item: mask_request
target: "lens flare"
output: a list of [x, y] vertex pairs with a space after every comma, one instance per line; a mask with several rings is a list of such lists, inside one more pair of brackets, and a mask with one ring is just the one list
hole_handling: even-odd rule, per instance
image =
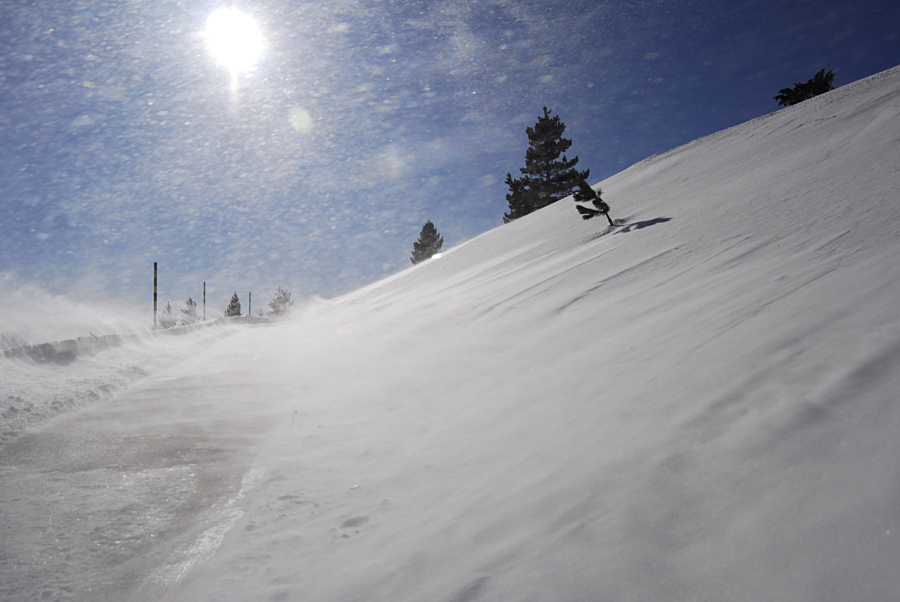
[[314, 124], [314, 120], [309, 111], [299, 106], [293, 106], [290, 111], [289, 122], [294, 130], [301, 133], [307, 133], [313, 130]]

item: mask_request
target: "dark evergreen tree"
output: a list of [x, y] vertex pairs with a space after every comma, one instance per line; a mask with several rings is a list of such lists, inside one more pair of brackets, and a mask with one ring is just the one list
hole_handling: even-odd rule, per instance
[[169, 302], [159, 316], [159, 323], [162, 328], [171, 328], [177, 325], [177, 319]]
[[503, 216], [506, 223], [540, 209], [572, 194], [579, 182], [589, 177], [589, 169], [579, 173], [575, 167], [579, 160], [577, 156], [570, 160], [563, 154], [572, 146], [572, 141], [563, 137], [565, 125], [558, 116], [551, 116], [551, 110], [543, 106], [544, 115], [540, 117], [534, 126], [525, 128], [530, 147], [526, 150], [525, 167], [520, 169], [523, 177], [515, 179], [508, 173], [505, 181], [510, 191], [506, 196], [510, 211]]
[[189, 297], [185, 303], [185, 307], [181, 311], [181, 315], [180, 320], [183, 325], [188, 325], [196, 323], [198, 320], [197, 307], [195, 302]]
[[443, 238], [438, 232], [433, 223], [429, 220], [424, 225], [420, 233], [418, 241], [414, 242], [414, 248], [410, 258], [411, 264], [416, 264], [430, 258], [441, 251], [443, 242]]
[[830, 70], [826, 73], [823, 68], [811, 79], [804, 83], [795, 83], [794, 88], [785, 88], [780, 90], [778, 95], [774, 97], [779, 106], [790, 106], [834, 89], [832, 83], [835, 76], [834, 71]]
[[600, 196], [602, 192], [599, 188], [596, 190], [589, 185], [585, 179], [578, 183], [579, 188], [574, 194], [574, 200], [577, 202], [586, 202], [590, 201], [594, 206], [594, 208], [587, 207], [580, 205], [576, 205], [576, 208], [584, 220], [587, 220], [600, 215], [606, 216], [611, 227], [615, 224], [609, 215], [610, 207]]
[[276, 317], [288, 315], [290, 312], [290, 308], [293, 304], [290, 292], [283, 290], [281, 287], [277, 287], [274, 297], [269, 303], [270, 311], [268, 312], [270, 316], [274, 316]]
[[232, 317], [241, 315], [241, 304], [238, 296], [235, 291], [225, 311], [225, 317]]

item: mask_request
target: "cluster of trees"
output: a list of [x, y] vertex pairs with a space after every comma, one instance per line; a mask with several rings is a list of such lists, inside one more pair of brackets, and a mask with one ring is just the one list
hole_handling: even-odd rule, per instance
[[575, 168], [579, 160], [578, 155], [569, 160], [564, 153], [571, 147], [572, 141], [562, 136], [566, 127], [558, 115], [552, 116], [552, 111], [545, 106], [535, 125], [525, 129], [529, 144], [525, 156], [525, 166], [519, 170], [523, 176], [514, 179], [508, 172], [505, 181], [510, 191], [506, 196], [510, 212], [504, 214], [504, 224], [520, 218], [569, 196], [589, 177], [590, 170], [579, 171]]
[[576, 205], [576, 209], [584, 220], [602, 215], [606, 217], [610, 225], [615, 224], [609, 215], [610, 207], [601, 197], [601, 190], [592, 188], [587, 181], [591, 170], [578, 171], [575, 167], [579, 160], [578, 155], [570, 159], [564, 154], [571, 146], [573, 142], [563, 136], [566, 127], [559, 117], [551, 115], [552, 111], [545, 106], [535, 125], [526, 129], [529, 145], [525, 157], [525, 167], [519, 169], [523, 176], [515, 179], [507, 172], [506, 183], [510, 191], [506, 196], [510, 212], [504, 214], [504, 223], [510, 222], [572, 195], [574, 201], [581, 203], [590, 202], [594, 207]]
[[774, 97], [779, 106], [790, 106], [834, 89], [833, 82], [835, 75], [833, 69], [825, 72], [824, 67], [811, 79], [804, 83], [795, 83], [793, 88], [784, 88], [779, 91], [779, 94]]
[[[505, 224], [572, 195], [577, 203], [589, 203], [593, 206], [576, 205], [576, 209], [584, 220], [602, 215], [606, 217], [610, 225], [615, 225], [609, 214], [610, 207], [601, 197], [601, 190], [593, 188], [586, 182], [591, 170], [580, 171], [576, 169], [579, 159], [577, 155], [570, 160], [564, 153], [571, 147], [572, 141], [563, 136], [566, 127], [558, 115], [552, 115], [552, 109], [543, 106], [543, 113], [533, 127], [525, 128], [529, 143], [525, 157], [525, 167], [520, 168], [521, 177], [515, 178], [507, 172], [506, 183], [510, 191], [506, 196], [510, 211], [502, 216]], [[422, 228], [419, 238], [414, 244], [410, 262], [416, 264], [440, 252], [444, 240], [430, 220]]]
[[[565, 125], [558, 116], [553, 116], [550, 109], [543, 107], [543, 113], [533, 127], [525, 128], [529, 144], [525, 157], [525, 167], [520, 168], [521, 177], [515, 178], [508, 172], [505, 182], [510, 190], [506, 197], [510, 211], [504, 214], [504, 222], [508, 223], [571, 195], [576, 203], [589, 203], [593, 206], [576, 205], [576, 209], [584, 220], [602, 215], [606, 217], [610, 225], [615, 225], [609, 214], [610, 207], [601, 197], [601, 190], [593, 188], [588, 184], [589, 170], [579, 171], [575, 167], [580, 159], [576, 156], [569, 160], [564, 153], [572, 146], [572, 141], [564, 137]], [[788, 106], [827, 92], [833, 89], [834, 71], [822, 69], [811, 79], [804, 83], [796, 83], [793, 88], [783, 88], [775, 98], [779, 105]]]
[[[197, 305], [192, 298], [188, 298], [183, 308], [177, 314], [168, 301], [159, 315], [158, 320], [160, 327], [164, 329], [194, 324], [202, 320], [197, 313]], [[261, 310], [257, 313], [261, 316], [266, 315], [270, 317], [283, 317], [290, 314], [290, 309], [294, 304], [291, 293], [280, 287], [277, 287], [272, 299], [269, 303], [269, 310], [266, 314]], [[225, 317], [242, 316], [242, 308], [240, 300], [236, 292], [232, 296], [224, 312]]]
[[177, 326], [184, 326], [193, 324], [200, 321], [197, 311], [197, 305], [189, 296], [184, 306], [177, 315], [169, 302], [159, 315], [159, 323], [162, 328], [171, 328]]
[[[587, 181], [591, 170], [579, 171], [576, 167], [579, 160], [578, 155], [569, 160], [566, 154], [573, 142], [563, 136], [566, 127], [558, 115], [552, 115], [552, 110], [545, 106], [535, 125], [525, 129], [529, 144], [525, 156], [525, 166], [519, 170], [522, 175], [516, 179], [508, 172], [505, 182], [509, 189], [506, 199], [510, 211], [502, 216], [505, 224], [556, 202], [571, 195], [576, 203], [585, 203], [576, 205], [577, 212], [586, 220], [599, 216], [605, 216], [611, 226], [615, 225], [609, 214], [610, 206], [601, 197], [601, 190], [590, 186]], [[796, 83], [793, 88], [784, 88], [774, 98], [780, 106], [789, 106], [829, 91], [833, 89], [834, 71], [822, 69], [811, 79], [804, 83]], [[440, 252], [443, 240], [432, 222], [428, 220], [423, 227], [418, 240], [414, 244], [410, 262], [416, 264]]]
[[[291, 293], [280, 287], [277, 287], [272, 299], [268, 302], [269, 307], [269, 311], [265, 313], [261, 310], [257, 310], [260, 317], [265, 315], [272, 317], [283, 317], [290, 314], [290, 309], [294, 304]], [[236, 317], [242, 315], [242, 306], [238, 294], [234, 292], [224, 313], [224, 317]]]

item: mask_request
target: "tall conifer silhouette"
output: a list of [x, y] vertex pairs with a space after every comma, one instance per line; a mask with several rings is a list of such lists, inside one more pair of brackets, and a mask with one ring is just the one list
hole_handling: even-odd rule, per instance
[[410, 258], [411, 263], [416, 264], [427, 259], [440, 252], [443, 242], [443, 238], [438, 232], [433, 223], [429, 220], [424, 225], [420, 233], [419, 239], [413, 245], [414, 249]]
[[543, 112], [534, 126], [526, 128], [530, 148], [526, 149], [525, 167], [519, 169], [523, 176], [514, 180], [509, 172], [505, 180], [510, 191], [506, 196], [510, 211], [504, 215], [504, 222], [509, 222], [555, 202], [573, 193], [579, 182], [589, 177], [589, 170], [580, 172], [574, 168], [578, 161], [577, 156], [570, 160], [564, 153], [572, 146], [572, 140], [562, 137], [566, 127], [558, 115], [551, 116], [552, 111], [545, 106]]

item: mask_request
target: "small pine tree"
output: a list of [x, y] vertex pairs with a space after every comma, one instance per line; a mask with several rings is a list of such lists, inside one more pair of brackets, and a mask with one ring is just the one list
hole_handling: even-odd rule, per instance
[[602, 192], [599, 188], [596, 190], [589, 185], [585, 179], [578, 183], [579, 189], [575, 192], [573, 197], [576, 202], [590, 202], [594, 205], [594, 209], [580, 205], [576, 205], [576, 208], [584, 220], [588, 220], [599, 215], [605, 215], [607, 218], [611, 227], [615, 224], [609, 215], [610, 207], [600, 196]]
[[181, 309], [181, 314], [180, 321], [182, 325], [190, 325], [196, 323], [199, 319], [197, 312], [197, 306], [190, 296], [185, 303], [185, 307]]
[[433, 223], [429, 220], [424, 225], [420, 233], [418, 241], [414, 242], [413, 246], [414, 248], [410, 258], [411, 264], [416, 264], [430, 258], [441, 251], [443, 242], [443, 238], [438, 232]]
[[177, 325], [177, 319], [169, 302], [166, 306], [162, 312], [159, 317], [159, 323], [161, 327], [166, 329], [171, 328]]
[[235, 291], [224, 313], [225, 317], [233, 317], [241, 315], [241, 304], [238, 296]]
[[577, 156], [570, 160], [563, 154], [572, 146], [572, 141], [563, 137], [565, 125], [558, 116], [551, 116], [551, 110], [544, 106], [544, 115], [540, 117], [534, 126], [526, 129], [530, 147], [526, 151], [525, 167], [520, 169], [522, 177], [514, 180], [509, 172], [505, 181], [510, 191], [506, 196], [510, 211], [503, 216], [506, 223], [556, 202], [572, 194], [579, 182], [589, 177], [589, 169], [579, 173], [575, 167], [579, 160]]
[[[290, 308], [294, 303], [291, 297], [291, 293], [277, 286], [274, 297], [269, 303], [270, 310], [267, 315], [278, 317], [281, 316], [287, 316], [290, 312]], [[263, 315], [261, 311], [259, 315]]]
[[777, 102], [779, 106], [790, 106], [834, 89], [833, 82], [835, 75], [833, 69], [826, 73], [823, 68], [811, 79], [804, 83], [795, 83], [794, 87], [781, 89], [778, 94], [774, 98]]

